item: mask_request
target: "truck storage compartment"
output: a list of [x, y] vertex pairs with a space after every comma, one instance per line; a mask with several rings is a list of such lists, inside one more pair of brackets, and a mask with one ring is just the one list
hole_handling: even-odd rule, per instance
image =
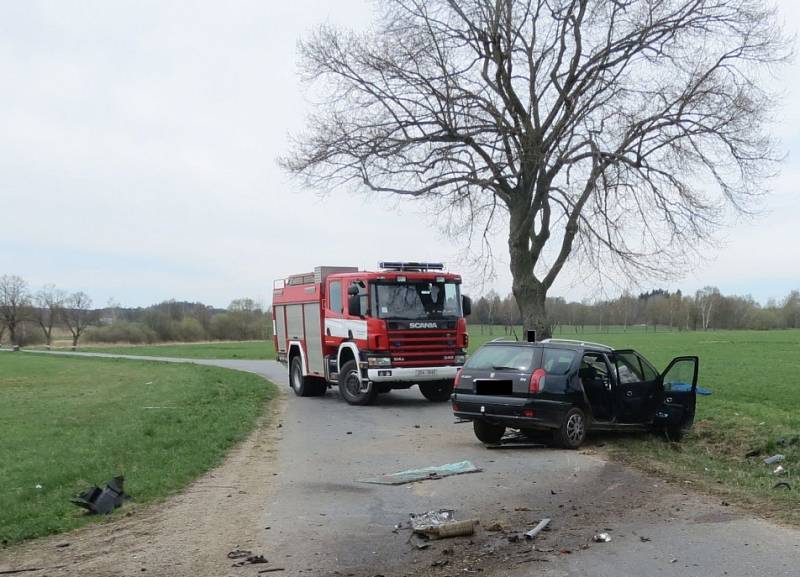
[[477, 395], [508, 396], [512, 396], [513, 392], [513, 387], [512, 380], [477, 379], [474, 381], [475, 385], [475, 390]]

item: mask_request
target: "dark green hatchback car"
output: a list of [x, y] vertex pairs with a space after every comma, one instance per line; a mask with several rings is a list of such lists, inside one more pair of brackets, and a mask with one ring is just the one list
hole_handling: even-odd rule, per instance
[[517, 429], [532, 436], [541, 431], [551, 431], [555, 445], [574, 449], [581, 445], [588, 430], [662, 430], [677, 441], [692, 425], [695, 413], [699, 359], [695, 356], [676, 357], [661, 373], [640, 354], [632, 350], [616, 350], [603, 344], [555, 339], [539, 342], [518, 342], [498, 340], [486, 344], [470, 357], [456, 378], [452, 406], [456, 417], [472, 421], [477, 438], [487, 444], [499, 444], [507, 428]]

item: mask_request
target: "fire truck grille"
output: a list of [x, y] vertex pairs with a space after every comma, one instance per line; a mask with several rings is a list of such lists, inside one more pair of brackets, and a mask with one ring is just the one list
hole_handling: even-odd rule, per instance
[[389, 342], [393, 365], [399, 367], [432, 366], [444, 366], [453, 364], [453, 356], [457, 351], [457, 334], [455, 330], [397, 330], [388, 332]]

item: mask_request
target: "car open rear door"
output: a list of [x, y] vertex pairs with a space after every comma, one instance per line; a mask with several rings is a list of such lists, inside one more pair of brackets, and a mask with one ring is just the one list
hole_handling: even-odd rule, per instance
[[699, 362], [698, 356], [683, 356], [674, 358], [660, 376], [661, 392], [662, 398], [654, 416], [654, 423], [673, 429], [679, 429], [688, 428], [694, 420]]

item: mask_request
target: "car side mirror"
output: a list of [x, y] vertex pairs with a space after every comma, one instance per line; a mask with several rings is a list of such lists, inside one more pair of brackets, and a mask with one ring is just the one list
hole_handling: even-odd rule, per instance
[[471, 312], [471, 298], [465, 295], [462, 295], [462, 310], [463, 316], [470, 316]]
[[357, 291], [356, 294], [349, 294], [348, 301], [348, 314], [351, 316], [362, 316], [361, 307], [361, 299]]

